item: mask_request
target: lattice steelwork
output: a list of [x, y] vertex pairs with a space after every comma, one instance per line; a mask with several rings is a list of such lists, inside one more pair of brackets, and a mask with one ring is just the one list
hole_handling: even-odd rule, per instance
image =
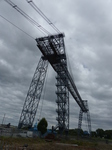
[[58, 126], [63, 130], [69, 129], [69, 96], [68, 91], [69, 91], [80, 107], [83, 112], [87, 112], [87, 109], [82, 100], [74, 82], [67, 68], [66, 56], [64, 42], [64, 34], [59, 34], [57, 35], [53, 35], [41, 38], [36, 39], [37, 45], [37, 46], [45, 57], [50, 63], [53, 68], [57, 73], [57, 93], [56, 91], [57, 97], [57, 103], [58, 107], [57, 111], [58, 115], [57, 119], [58, 121]]
[[80, 109], [79, 117], [78, 128], [80, 130], [81, 130], [82, 122], [83, 115], [83, 111]]
[[91, 136], [91, 121], [89, 109], [88, 104], [86, 99], [85, 104], [86, 108], [88, 109], [87, 113], [87, 117], [88, 127], [89, 133]]
[[[73, 80], [70, 75], [67, 68], [67, 65], [65, 65], [66, 59], [65, 49], [64, 42], [64, 34], [61, 34], [60, 32], [54, 25], [44, 14], [33, 2], [32, 0], [27, 0], [28, 3], [43, 17], [52, 28], [60, 34], [48, 36], [46, 37], [36, 39], [38, 48], [39, 48], [43, 55], [46, 59], [41, 59], [41, 61], [39, 62], [40, 68], [37, 68], [30, 86], [25, 102], [23, 108], [18, 126], [20, 128], [24, 126], [26, 126], [31, 127], [33, 123], [37, 109], [41, 94], [44, 82], [47, 69], [48, 62], [46, 61], [48, 60], [54, 69], [57, 73], [60, 78], [63, 82], [64, 83], [66, 79], [66, 82], [65, 89], [68, 88], [68, 91], [66, 91], [66, 93], [70, 92], [73, 97], [83, 112], [87, 112], [88, 111], [82, 100]], [[38, 28], [43, 32], [47, 34], [51, 34], [49, 32], [34, 20], [29, 16], [22, 10], [10, 0], [4, 0], [22, 15], [32, 24]], [[60, 89], [57, 85], [57, 93], [59, 89]], [[69, 104], [66, 105], [68, 105], [67, 112], [69, 109]], [[44, 71], [40, 71], [41, 69], [41, 67], [43, 67], [42, 70]], [[40, 81], [34, 78], [37, 77]], [[90, 118], [90, 116], [88, 113], [88, 118]], [[59, 97], [59, 94], [56, 95]], [[69, 120], [69, 115], [68, 118], [67, 120]], [[66, 96], [67, 102], [68, 100]], [[42, 80], [41, 78], [42, 75]], [[64, 118], [63, 121], [64, 123]], [[43, 65], [44, 63], [44, 67]], [[59, 71], [60, 69], [60, 73]]]
[[48, 66], [48, 60], [44, 59], [46, 58], [42, 56], [39, 62], [35, 72], [31, 83], [27, 94], [23, 108], [20, 118], [18, 126], [18, 128], [27, 127], [32, 127], [34, 120], [37, 110], [41, 95], [45, 79]]
[[[87, 109], [84, 104], [79, 93], [75, 84], [65, 64], [66, 58], [65, 50], [64, 39], [64, 34], [56, 34], [58, 35], [53, 35], [49, 36], [36, 39], [37, 45], [37, 46], [45, 57], [50, 63], [51, 65], [54, 69], [59, 75], [59, 76], [63, 76], [63, 77], [67, 78], [67, 87], [73, 97], [81, 108], [84, 113], [85, 111], [86, 113]], [[60, 71], [64, 70], [63, 71], [63, 72]], [[64, 80], [63, 81], [64, 83]]]
[[87, 112], [84, 112], [80, 109], [79, 118], [78, 126], [79, 132], [80, 132], [82, 124], [83, 114], [84, 113], [87, 115], [87, 119], [88, 127], [89, 134], [91, 134], [91, 122], [89, 109], [88, 105], [87, 100], [85, 100], [83, 101], [86, 108], [87, 108]]
[[59, 34], [55, 35], [51, 35], [49, 36], [36, 39], [37, 45], [37, 46], [42, 53], [44, 57], [42, 57], [39, 63], [35, 73], [28, 92], [25, 102], [20, 119], [18, 127], [20, 128], [24, 126], [26, 126], [31, 127], [33, 123], [36, 113], [36, 112], [39, 102], [43, 86], [46, 74], [48, 63], [49, 62], [53, 68], [57, 73], [57, 93], [56, 91], [57, 96], [57, 100], [56, 100], [58, 108], [57, 111], [58, 115], [57, 119], [58, 123], [58, 126], [61, 131], [70, 129], [69, 128], [69, 91], [73, 97], [80, 107], [83, 112], [87, 112], [88, 110], [87, 106], [86, 106], [82, 100], [74, 82], [67, 68], [67, 63], [65, 50], [64, 39], [64, 34]]
[[[56, 91], [57, 97], [57, 101], [56, 99], [57, 107], [58, 107], [56, 111], [58, 115], [58, 117], [56, 119], [58, 122], [59, 131], [62, 132], [65, 130], [66, 131], [70, 130], [69, 129], [69, 92], [66, 85], [67, 81], [66, 83], [67, 79], [64, 77], [65, 78], [62, 80], [63, 77], [58, 75], [57, 74], [56, 80], [57, 78], [57, 85], [56, 83], [57, 89], [57, 93]], [[66, 81], [64, 83], [63, 80], [64, 80]]]

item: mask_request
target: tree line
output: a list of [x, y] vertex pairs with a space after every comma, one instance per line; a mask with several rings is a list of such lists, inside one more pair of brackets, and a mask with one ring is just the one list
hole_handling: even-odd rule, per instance
[[[92, 131], [91, 133], [91, 137], [95, 137], [98, 138], [96, 137], [108, 139], [112, 139], [112, 130], [105, 130], [98, 128], [100, 129], [95, 130], [97, 131]], [[89, 136], [89, 134], [85, 134], [87, 135], [84, 134], [88, 132], [83, 131], [82, 128], [79, 132], [79, 129], [75, 128], [77, 129], [69, 129], [69, 135], [76, 136], [79, 134], [82, 136]]]
[[[98, 137], [108, 139], [112, 139], [112, 130], [104, 130], [100, 128], [99, 128], [95, 131], [91, 131], [91, 137], [96, 137], [97, 138]], [[38, 131], [42, 132], [40, 133], [43, 134], [47, 132], [48, 121], [47, 123], [47, 120], [44, 118], [42, 118], [39, 122], [37, 126]], [[87, 131], [83, 131], [81, 128], [80, 131], [77, 127], [76, 129], [69, 129], [69, 135], [76, 136], [80, 135], [81, 136], [90, 136], [88, 132]], [[58, 134], [58, 129], [57, 132]]]
[[92, 131], [91, 133], [92, 137], [98, 137], [108, 139], [112, 139], [112, 130], [105, 130], [98, 128], [100, 129], [95, 130], [97, 131]]

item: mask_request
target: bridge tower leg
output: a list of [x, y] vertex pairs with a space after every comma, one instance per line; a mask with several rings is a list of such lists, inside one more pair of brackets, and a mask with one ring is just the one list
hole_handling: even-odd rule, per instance
[[85, 113], [87, 116], [88, 129], [90, 136], [91, 134], [91, 122], [89, 109], [88, 105], [87, 100], [85, 100], [83, 101], [86, 108], [87, 108], [87, 112], [84, 112], [80, 109], [79, 118], [78, 127], [79, 131], [78, 129], [78, 133], [80, 136], [80, 133], [82, 125], [83, 113]]
[[[57, 89], [57, 93], [56, 91], [57, 96], [57, 100], [56, 101], [58, 109], [57, 107], [56, 111], [58, 115], [59, 116], [55, 119], [58, 121], [58, 125], [59, 131], [61, 134], [64, 130], [67, 134], [68, 133], [69, 127], [69, 92], [67, 86], [66, 87], [67, 82], [67, 78], [61, 74], [61, 76], [59, 76], [59, 72], [56, 78], [57, 80], [57, 85], [56, 83]], [[63, 77], [65, 82], [63, 82], [63, 78], [62, 80]]]
[[89, 109], [87, 101], [85, 101], [85, 105], [88, 110], [87, 112], [87, 116], [88, 128], [89, 133], [91, 136], [91, 121]]
[[18, 127], [19, 129], [23, 127], [28, 127], [28, 128], [32, 127], [35, 117], [37, 110], [41, 95], [45, 79], [48, 66], [48, 60], [44, 59], [46, 58], [42, 56], [39, 62], [35, 72], [29, 88], [25, 101], [22, 111], [19, 122]]
[[82, 127], [82, 123], [83, 113], [82, 109], [80, 109], [79, 117], [78, 128], [78, 135], [80, 135], [81, 127]]

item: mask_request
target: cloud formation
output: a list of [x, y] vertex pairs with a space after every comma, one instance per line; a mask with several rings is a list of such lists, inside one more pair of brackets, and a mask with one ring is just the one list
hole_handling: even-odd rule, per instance
[[[88, 0], [82, 1], [84, 0], [60, 0], [62, 1], [48, 0], [49, 1], [43, 0], [39, 1], [33, 0], [37, 5], [56, 26], [60, 31], [65, 33], [65, 42], [66, 50], [67, 54], [68, 64], [71, 68], [74, 81], [77, 87], [82, 98], [88, 100], [90, 111], [92, 123], [92, 129], [94, 130], [98, 128], [111, 129], [112, 120], [110, 120], [112, 112], [111, 106], [112, 96], [112, 82], [111, 78], [112, 70], [111, 63], [112, 65], [112, 41], [111, 43], [112, 35], [112, 8], [111, 10], [112, 3], [110, 0], [104, 1], [106, 0], [96, 0], [92, 1]], [[0, 17], [0, 120], [2, 123], [2, 119], [5, 113], [6, 114], [5, 123], [11, 122], [12, 124], [17, 125], [27, 92], [32, 78], [37, 65], [41, 56], [41, 54], [36, 46], [36, 42], [31, 38]], [[55, 119], [57, 115], [55, 111], [56, 107], [55, 98], [56, 100], [55, 89], [56, 91], [55, 82], [56, 82], [55, 77], [56, 75], [50, 66], [48, 73], [48, 75], [44, 99], [42, 115], [40, 116], [46, 117], [49, 123], [49, 127], [57, 123]], [[22, 16], [15, 10], [4, 1], [0, 1], [0, 14], [9, 20], [23, 30], [33, 37], [36, 38], [44, 36], [42, 33], [33, 26]], [[46, 24], [44, 20], [34, 11], [26, 1], [11, 0], [16, 4], [46, 29], [53, 34], [55, 33], [50, 26]], [[74, 99], [70, 95], [70, 128], [77, 128], [78, 121], [79, 107], [76, 103]], [[39, 112], [41, 108], [41, 101], [38, 109], [36, 119], [39, 117]]]

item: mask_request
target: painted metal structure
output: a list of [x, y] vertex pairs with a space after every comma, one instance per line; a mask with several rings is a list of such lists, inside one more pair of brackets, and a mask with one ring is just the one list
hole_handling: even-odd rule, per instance
[[[43, 55], [40, 60], [35, 72], [26, 98], [20, 118], [18, 126], [18, 128], [26, 127], [30, 127], [34, 124], [33, 123], [36, 113], [40, 99], [43, 87], [47, 69], [48, 63], [49, 62], [53, 68], [57, 73], [57, 90], [56, 95], [57, 93], [57, 99], [56, 101], [58, 108], [56, 111], [58, 114], [57, 120], [58, 122], [58, 126], [60, 130], [64, 130], [69, 129], [69, 91], [73, 97], [78, 104], [81, 109], [79, 117], [79, 128], [81, 127], [82, 113], [87, 113], [87, 117], [90, 118], [89, 109], [88, 111], [87, 102], [85, 105], [82, 100], [74, 82], [67, 68], [67, 63], [65, 50], [64, 41], [64, 34], [61, 33], [55, 26], [44, 14], [35, 4], [32, 0], [26, 0], [44, 19], [58, 34], [56, 35], [52, 35], [45, 37], [36, 39], [37, 45]], [[23, 16], [33, 25], [37, 28], [39, 28], [41, 32], [49, 35], [50, 33], [38, 23], [15, 4], [10, 0], [3, 0], [6, 2], [10, 5]], [[91, 124], [90, 121], [88, 121], [90, 128]]]
[[89, 109], [88, 105], [87, 100], [85, 100], [83, 101], [85, 105], [88, 110], [87, 112], [83, 112], [80, 108], [79, 119], [78, 125], [79, 133], [80, 136], [80, 132], [82, 125], [83, 114], [85, 113], [86, 117], [87, 117], [88, 129], [90, 136], [91, 134], [91, 121]]
[[40, 100], [43, 87], [45, 79], [48, 66], [48, 62], [45, 58], [45, 57], [42, 56], [39, 62], [35, 72], [29, 88], [25, 101], [22, 111], [19, 122], [18, 127], [19, 129], [25, 127], [31, 128], [33, 124], [37, 110], [38, 106]]
[[[56, 111], [58, 115], [57, 119], [58, 123], [57, 127], [58, 127], [60, 131], [68, 130], [69, 128], [69, 91], [83, 112], [88, 112], [88, 108], [87, 107], [81, 98], [81, 97], [71, 76], [68, 70], [67, 66], [67, 62], [65, 49], [64, 40], [64, 34], [61, 33], [61, 34], [46, 36], [48, 37], [36, 38], [37, 46], [42, 53], [44, 59], [42, 59], [42, 57], [40, 62], [44, 62], [44, 64], [42, 67], [40, 63], [37, 68], [42, 68], [42, 69], [44, 76], [43, 78], [42, 76], [43, 81], [43, 82], [40, 82], [41, 75], [42, 75], [41, 72], [39, 72], [35, 79], [37, 81], [38, 79], [40, 84], [37, 83], [39, 82], [33, 82], [34, 78], [33, 76], [32, 82], [30, 87], [32, 87], [33, 86], [35, 90], [33, 90], [33, 98], [31, 93], [30, 95], [30, 89], [28, 92], [27, 98], [26, 98], [25, 102], [20, 119], [18, 128], [19, 127], [28, 126], [32, 126], [35, 116], [38, 105], [40, 98], [46, 73], [47, 69], [48, 63], [49, 62], [57, 74], [56, 80], [57, 78], [57, 85], [56, 83], [57, 89], [56, 93], [57, 95], [57, 99], [56, 101], [57, 105], [57, 109]], [[37, 94], [35, 93], [40, 93], [39, 94], [39, 98], [37, 98]], [[37, 69], [35, 70], [39, 70], [35, 72], [37, 72], [41, 69]], [[37, 89], [39, 89], [39, 91], [37, 92]], [[31, 109], [34, 107], [36, 109]]]

